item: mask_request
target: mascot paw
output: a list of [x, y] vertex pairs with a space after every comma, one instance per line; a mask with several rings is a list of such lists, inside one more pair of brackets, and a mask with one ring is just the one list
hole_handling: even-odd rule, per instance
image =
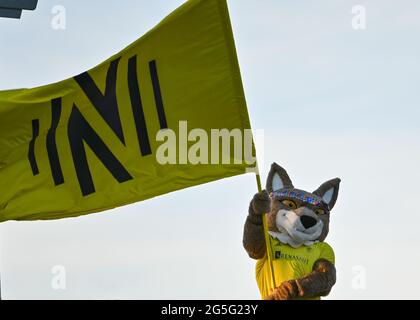
[[270, 199], [268, 194], [266, 190], [264, 190], [254, 195], [252, 202], [252, 206], [254, 210], [254, 214], [261, 215], [270, 211]]
[[298, 297], [298, 287], [295, 280], [288, 280], [290, 281], [285, 281], [278, 287], [273, 290], [268, 298], [268, 300], [289, 300], [294, 299]]

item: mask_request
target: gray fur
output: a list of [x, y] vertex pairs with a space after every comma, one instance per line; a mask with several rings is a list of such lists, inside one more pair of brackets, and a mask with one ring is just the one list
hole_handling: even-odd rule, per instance
[[[294, 188], [291, 180], [286, 171], [281, 167], [274, 162], [268, 175], [266, 187], [267, 191], [263, 191], [255, 195], [251, 201], [247, 218], [244, 226], [243, 245], [249, 256], [254, 259], [260, 259], [264, 257], [266, 250], [264, 231], [262, 220], [262, 215], [267, 213], [268, 231], [281, 232], [285, 231], [279, 229], [276, 223], [277, 214], [281, 209], [286, 210], [292, 210], [283, 203], [281, 198], [270, 198], [267, 192], [274, 192], [272, 183], [274, 175], [278, 174], [283, 185], [283, 190], [292, 190], [318, 199], [323, 197], [327, 191], [333, 188], [332, 198], [328, 203], [324, 204], [325, 214], [319, 215], [318, 219], [323, 221], [323, 230], [317, 241], [324, 241], [328, 234], [330, 217], [330, 211], [334, 206], [336, 202], [338, 194], [340, 181], [338, 178], [327, 181], [312, 193]], [[270, 299], [282, 300], [285, 299], [308, 298], [327, 295], [330, 291], [336, 281], [336, 271], [334, 265], [327, 260], [321, 259], [315, 262], [312, 272], [303, 278], [283, 282], [278, 287], [274, 289]], [[315, 208], [309, 203], [300, 202], [295, 199], [295, 201], [299, 207], [293, 210], [297, 216], [304, 215], [307, 209], [315, 211]]]
[[249, 209], [248, 215], [246, 220], [244, 228], [243, 241], [243, 245], [249, 256], [254, 259], [261, 259], [265, 254], [265, 239], [262, 219], [262, 215], [269, 211], [270, 205], [269, 198], [267, 192], [263, 191], [260, 193], [255, 194], [250, 204]]
[[274, 162], [271, 167], [271, 169], [268, 175], [266, 186], [266, 189], [269, 193], [277, 190], [273, 190], [272, 182], [273, 180], [274, 175], [277, 173], [282, 181], [285, 188], [293, 188], [293, 186], [292, 182], [285, 169], [284, 169]]

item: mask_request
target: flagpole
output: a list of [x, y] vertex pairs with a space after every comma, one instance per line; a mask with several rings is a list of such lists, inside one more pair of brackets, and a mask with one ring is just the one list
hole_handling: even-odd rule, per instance
[[[267, 213], [266, 213], [262, 215], [263, 225], [264, 234], [266, 246], [267, 258], [269, 262], [269, 267], [272, 280], [275, 289], [276, 286], [276, 282], [275, 280], [274, 271], [272, 257], [272, 251], [268, 232], [267, 216], [266, 218]], [[256, 166], [256, 180], [257, 184], [258, 192], [262, 191], [261, 181], [258, 167], [258, 163]]]

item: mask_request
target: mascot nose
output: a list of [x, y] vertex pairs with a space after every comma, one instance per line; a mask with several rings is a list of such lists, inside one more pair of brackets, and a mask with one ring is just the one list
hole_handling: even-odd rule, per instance
[[302, 224], [305, 228], [306, 229], [310, 228], [316, 224], [317, 222], [317, 220], [316, 219], [312, 217], [307, 215], [304, 215], [300, 217], [300, 220]]

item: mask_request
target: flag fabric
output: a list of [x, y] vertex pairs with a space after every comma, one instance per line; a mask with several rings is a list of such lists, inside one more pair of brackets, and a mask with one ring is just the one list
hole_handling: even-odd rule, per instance
[[[212, 129], [249, 130], [250, 126], [226, 0], [190, 0], [173, 12], [154, 28], [122, 51], [94, 68], [64, 81], [36, 88], [0, 91], [0, 221], [52, 219], [71, 217], [105, 210], [150, 198], [173, 191], [243, 173], [252, 165], [237, 159], [231, 148], [228, 158], [233, 161], [218, 164], [205, 160], [202, 154], [199, 161], [189, 161], [188, 155], [198, 150], [190, 150], [199, 139], [202, 153], [205, 148], [204, 132], [210, 139]], [[171, 140], [170, 132], [176, 133], [176, 151], [167, 149], [159, 155], [160, 149]], [[213, 142], [207, 144], [209, 156], [213, 154]], [[158, 159], [167, 155], [167, 162]]]

